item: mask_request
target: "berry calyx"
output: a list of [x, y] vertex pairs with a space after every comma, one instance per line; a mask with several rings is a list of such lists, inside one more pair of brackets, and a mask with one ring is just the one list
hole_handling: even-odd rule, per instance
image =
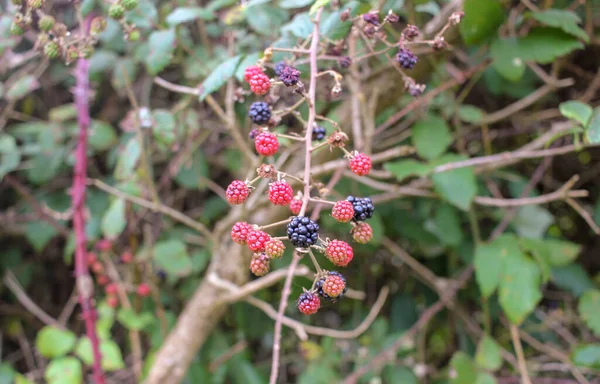
[[347, 196], [346, 200], [352, 203], [354, 210], [355, 214], [353, 219], [355, 222], [364, 221], [372, 217], [374, 212], [375, 207], [372, 202], [371, 198], [367, 197], [363, 198], [351, 196]]
[[235, 242], [239, 244], [246, 244], [247, 237], [249, 233], [253, 231], [252, 227], [249, 223], [245, 222], [236, 222], [233, 226], [231, 230], [231, 239]]
[[304, 216], [295, 216], [290, 222], [287, 227], [287, 235], [294, 247], [299, 248], [306, 248], [312, 245], [316, 245], [318, 240], [319, 225], [314, 221]]
[[372, 163], [371, 158], [367, 155], [360, 153], [358, 153], [351, 157], [349, 164], [352, 172], [360, 176], [368, 175], [372, 167]]
[[227, 188], [226, 193], [226, 197], [230, 204], [235, 204], [233, 205], [242, 204], [246, 200], [250, 193], [248, 185], [244, 182], [240, 180], [234, 180]]
[[268, 104], [265, 102], [255, 102], [251, 104], [249, 110], [248, 115], [253, 122], [258, 125], [266, 125], [269, 121], [271, 117], [271, 111]]
[[287, 87], [295, 85], [298, 83], [301, 72], [297, 69], [288, 65], [281, 70], [279, 77], [280, 79]]
[[267, 274], [270, 270], [270, 258], [266, 254], [262, 253], [257, 253], [253, 255], [250, 264], [250, 269], [253, 274], [259, 277]]
[[263, 95], [267, 93], [270, 89], [271, 85], [269, 77], [263, 73], [256, 73], [249, 79], [249, 83], [251, 91], [257, 95]]
[[346, 291], [347, 291], [346, 280], [339, 272], [335, 271], [330, 271], [326, 276], [317, 281], [315, 287], [318, 294], [327, 299], [333, 300], [341, 298]]
[[413, 54], [411, 50], [407, 48], [400, 48], [399, 51], [396, 56], [396, 61], [400, 64], [402, 68], [407, 69], [411, 69], [415, 66], [418, 61], [418, 60], [417, 56]]
[[106, 239], [102, 239], [98, 241], [97, 241], [96, 245], [95, 245], [98, 250], [102, 252], [107, 252], [111, 250], [113, 246], [113, 244], [111, 240]]
[[249, 232], [247, 236], [246, 241], [248, 248], [254, 252], [264, 252], [266, 243], [271, 239], [270, 235], [263, 231], [257, 230], [259, 231], [253, 231]]
[[252, 77], [258, 74], [264, 74], [263, 70], [260, 67], [256, 66], [250, 66], [245, 69], [244, 74], [244, 81], [248, 83]]
[[285, 249], [285, 245], [280, 239], [272, 238], [270, 240], [265, 243], [265, 253], [268, 257], [273, 258], [279, 258], [283, 256]]
[[300, 213], [302, 206], [302, 200], [299, 198], [296, 197], [292, 199], [289, 206], [291, 211], [294, 215], [298, 215]]
[[311, 292], [303, 292], [299, 297], [297, 301], [297, 306], [300, 312], [306, 315], [312, 315], [316, 313], [319, 309], [321, 305], [319, 297], [315, 294]]
[[368, 223], [360, 222], [350, 231], [354, 241], [361, 244], [365, 244], [369, 242], [373, 236], [373, 231], [371, 227]]
[[277, 137], [273, 133], [269, 132], [262, 132], [256, 136], [255, 141], [255, 147], [258, 153], [264, 156], [272, 156], [276, 154], [279, 148], [279, 143]]
[[348, 265], [353, 258], [353, 250], [351, 246], [347, 243], [343, 241], [339, 240], [331, 240], [327, 246], [325, 252], [326, 257], [335, 265], [344, 267]]
[[151, 289], [149, 285], [145, 283], [142, 283], [138, 285], [136, 289], [137, 294], [142, 297], [146, 297], [150, 295], [151, 291]]
[[312, 136], [312, 140], [315, 141], [321, 141], [325, 138], [326, 134], [326, 130], [324, 127], [320, 126], [315, 126], [313, 127]]
[[354, 215], [354, 209], [352, 203], [346, 200], [343, 200], [336, 202], [332, 210], [332, 217], [339, 222], [343, 223], [348, 222], [353, 219]]
[[268, 198], [273, 204], [278, 205], [284, 206], [289, 204], [293, 198], [294, 192], [291, 186], [285, 181], [277, 181], [270, 184], [269, 187]]

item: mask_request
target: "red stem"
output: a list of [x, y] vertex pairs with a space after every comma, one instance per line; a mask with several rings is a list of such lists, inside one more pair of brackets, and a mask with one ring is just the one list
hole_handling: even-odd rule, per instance
[[90, 124], [90, 119], [88, 98], [89, 94], [89, 62], [82, 58], [78, 60], [75, 72], [76, 83], [74, 97], [78, 115], [79, 133], [78, 141], [76, 150], [72, 191], [73, 227], [74, 225], [76, 247], [75, 252], [75, 275], [79, 296], [79, 302], [82, 308], [82, 316], [85, 322], [87, 335], [91, 342], [93, 355], [93, 375], [95, 384], [105, 384], [105, 379], [101, 364], [101, 356], [98, 337], [96, 331], [96, 313], [93, 298], [93, 283], [89, 274], [87, 252], [87, 244], [85, 230], [85, 205], [87, 162], [87, 151], [88, 131]]

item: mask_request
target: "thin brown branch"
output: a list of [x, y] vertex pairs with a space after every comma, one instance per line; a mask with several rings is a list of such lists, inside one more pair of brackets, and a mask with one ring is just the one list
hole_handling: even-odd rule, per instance
[[525, 358], [519, 335], [517, 326], [513, 324], [509, 325], [511, 337], [515, 351], [517, 356], [519, 371], [521, 375], [522, 381], [523, 384], [531, 384], [531, 380], [528, 372]]

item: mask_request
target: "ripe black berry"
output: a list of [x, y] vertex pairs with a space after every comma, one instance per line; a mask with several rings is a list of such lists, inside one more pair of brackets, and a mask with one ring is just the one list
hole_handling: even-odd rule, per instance
[[[347, 290], [346, 280], [345, 277], [336, 271], [330, 271], [327, 276], [323, 277], [317, 281], [315, 285], [315, 289], [318, 294], [325, 299], [327, 299], [335, 302], [343, 297]], [[343, 289], [341, 293], [337, 297], [333, 297], [327, 294], [323, 290], [323, 286], [328, 276], [334, 276], [338, 278], [343, 282]]]
[[405, 48], [401, 48], [396, 56], [396, 60], [403, 68], [407, 69], [411, 69], [415, 66], [418, 61], [418, 58], [409, 49]]
[[312, 140], [315, 141], [320, 141], [324, 139], [326, 135], [326, 130], [324, 127], [320, 126], [314, 126], [312, 133]]
[[271, 109], [270, 111], [269, 106], [266, 102], [258, 101], [260, 102], [255, 102], [251, 105], [249, 110], [248, 115], [253, 122], [258, 125], [264, 125], [268, 123], [271, 117]]
[[300, 71], [299, 70], [295, 68], [290, 66], [287, 66], [282, 69], [280, 74], [279, 77], [282, 82], [287, 86], [292, 86], [298, 83], [300, 75]]
[[278, 76], [280, 76], [284, 68], [285, 68], [288, 66], [285, 62], [281, 61], [277, 63], [274, 68], [275, 74]]
[[306, 248], [317, 243], [318, 237], [319, 225], [315, 221], [303, 216], [297, 216], [292, 219], [287, 228], [287, 235], [294, 247], [301, 248]]
[[360, 221], [364, 221], [367, 219], [371, 218], [374, 212], [374, 206], [372, 202], [371, 198], [367, 197], [363, 198], [358, 197], [348, 196], [346, 200], [352, 203], [355, 212], [353, 220], [356, 222]]

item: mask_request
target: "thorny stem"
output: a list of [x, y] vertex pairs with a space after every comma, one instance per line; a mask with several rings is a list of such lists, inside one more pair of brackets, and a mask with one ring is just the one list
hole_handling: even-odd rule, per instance
[[322, 274], [323, 271], [320, 266], [313, 253], [311, 249], [309, 249], [309, 255], [317, 271], [318, 276], [319, 275]]
[[[305, 215], [310, 195], [311, 142], [313, 127], [316, 115], [315, 107], [316, 89], [317, 60], [319, 37], [319, 23], [322, 11], [321, 7], [315, 15], [314, 26], [310, 48], [310, 67], [309, 98], [308, 102], [309, 108], [309, 118], [306, 126], [305, 145], [304, 191], [301, 210], [299, 216]], [[283, 318], [288, 299], [291, 292], [291, 285], [295, 270], [301, 258], [301, 253], [295, 252], [288, 270], [281, 298], [275, 323], [273, 351], [270, 379], [269, 384], [276, 384], [278, 376], [280, 363], [280, 349]]]

